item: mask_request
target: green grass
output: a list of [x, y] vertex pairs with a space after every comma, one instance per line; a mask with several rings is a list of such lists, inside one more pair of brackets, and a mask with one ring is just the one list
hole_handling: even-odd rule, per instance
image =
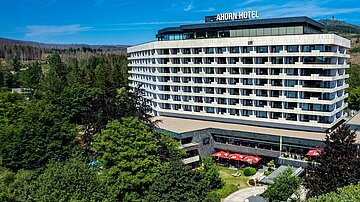
[[[238, 184], [240, 185], [240, 189], [248, 187], [247, 181], [249, 180], [249, 177], [244, 176], [243, 171], [241, 170], [233, 170], [225, 167], [219, 166], [219, 170], [220, 176], [224, 183], [225, 183], [223, 187], [222, 188], [215, 191], [220, 197], [220, 198], [224, 198], [231, 194], [232, 193], [238, 190]], [[241, 172], [241, 176], [237, 177], [232, 176], [232, 174], [238, 173], [236, 172]]]

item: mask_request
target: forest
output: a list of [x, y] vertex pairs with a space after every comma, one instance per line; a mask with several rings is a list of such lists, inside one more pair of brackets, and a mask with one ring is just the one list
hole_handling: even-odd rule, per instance
[[[157, 133], [154, 129], [155, 124], [148, 114], [149, 108], [147, 101], [142, 98], [143, 92], [140, 87], [130, 91], [128, 86], [127, 61], [125, 54], [96, 54], [86, 59], [70, 58], [64, 61], [57, 52], [49, 55], [45, 61], [23, 63], [15, 59], [0, 65], [0, 201], [220, 201], [218, 196], [212, 191], [222, 185], [215, 165], [210, 161], [200, 169], [192, 169], [181, 162], [185, 154], [170, 136]], [[10, 93], [12, 88], [30, 88], [32, 93], [24, 94]]]

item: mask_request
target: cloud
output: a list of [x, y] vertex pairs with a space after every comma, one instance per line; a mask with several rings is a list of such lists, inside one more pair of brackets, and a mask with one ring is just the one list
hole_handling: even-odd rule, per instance
[[263, 0], [247, 0], [241, 3], [235, 5], [237, 6], [244, 6], [255, 3], [260, 2]]
[[215, 8], [211, 7], [209, 7], [209, 8], [201, 10], [194, 10], [191, 12], [200, 12], [198, 13], [207, 12], [212, 12], [216, 10]]
[[27, 29], [25, 36], [28, 37], [50, 36], [57, 35], [63, 35], [72, 34], [83, 31], [88, 31], [94, 28], [92, 27], [90, 27], [82, 26], [78, 24], [75, 24], [71, 25], [66, 25], [60, 26], [54, 25], [48, 26], [34, 25], [30, 25], [26, 27], [26, 31]]
[[[327, 7], [328, 1], [309, 0], [311, 1], [289, 1], [283, 4], [267, 4], [262, 6], [258, 6], [257, 9], [261, 17], [266, 18], [279, 17], [300, 16], [317, 17], [321, 17], [331, 15], [350, 13], [358, 12], [360, 11], [360, 7], [346, 8], [341, 8]], [[253, 8], [249, 7], [247, 8], [239, 8], [242, 10], [248, 10]]]
[[173, 24], [183, 24], [200, 23], [204, 21], [200, 20], [193, 20], [191, 21], [162, 21], [146, 22], [138, 22], [128, 23], [124, 23], [112, 24], [115, 25], [124, 26], [128, 26], [145, 25], [156, 25]]
[[193, 8], [193, 2], [188, 3], [187, 6], [182, 10], [187, 11], [191, 11]]

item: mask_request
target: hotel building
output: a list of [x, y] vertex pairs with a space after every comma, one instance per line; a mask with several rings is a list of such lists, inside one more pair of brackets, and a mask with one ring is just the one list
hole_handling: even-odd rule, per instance
[[[298, 148], [311, 148], [321, 145], [321, 141], [327, 131], [343, 121], [344, 109], [348, 106], [343, 100], [348, 96], [344, 90], [349, 86], [344, 82], [348, 76], [345, 71], [349, 66], [346, 61], [349, 56], [346, 51], [350, 46], [350, 40], [334, 34], [323, 33], [324, 25], [307, 17], [294, 17], [267, 19], [216, 21], [216, 16], [208, 16], [205, 23], [185, 25], [161, 29], [156, 36], [157, 40], [128, 48], [131, 86], [135, 87], [141, 84], [145, 91], [146, 96], [150, 101], [154, 115], [163, 121], [160, 128], [178, 135], [179, 139], [192, 138], [188, 143], [198, 144], [199, 148], [204, 148], [206, 135], [199, 135], [199, 130], [209, 135], [210, 150], [206, 154], [217, 148], [218, 137], [239, 139], [239, 148], [230, 149], [242, 152], [241, 140], [256, 144], [263, 143], [267, 148], [283, 150], [281, 143], [284, 137], [289, 139], [288, 145]], [[246, 150], [248, 153], [278, 157], [279, 152], [273, 155]], [[275, 142], [272, 148], [271, 141]]]

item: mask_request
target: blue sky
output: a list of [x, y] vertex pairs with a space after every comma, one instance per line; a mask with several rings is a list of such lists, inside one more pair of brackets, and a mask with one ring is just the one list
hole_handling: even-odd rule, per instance
[[175, 0], [52, 0], [0, 0], [0, 37], [49, 43], [76, 43], [99, 44], [119, 44], [132, 45], [153, 40], [158, 29], [170, 26], [177, 26], [181, 24], [198, 23], [202, 22], [205, 16], [225, 12], [249, 10], [258, 10], [260, 17], [265, 18], [295, 16], [307, 16], [317, 19], [336, 17], [336, 19], [359, 25], [360, 21], [360, 5], [359, 0], [304, 0], [300, 1], [290, 0], [194, 0], [185, 1]]

